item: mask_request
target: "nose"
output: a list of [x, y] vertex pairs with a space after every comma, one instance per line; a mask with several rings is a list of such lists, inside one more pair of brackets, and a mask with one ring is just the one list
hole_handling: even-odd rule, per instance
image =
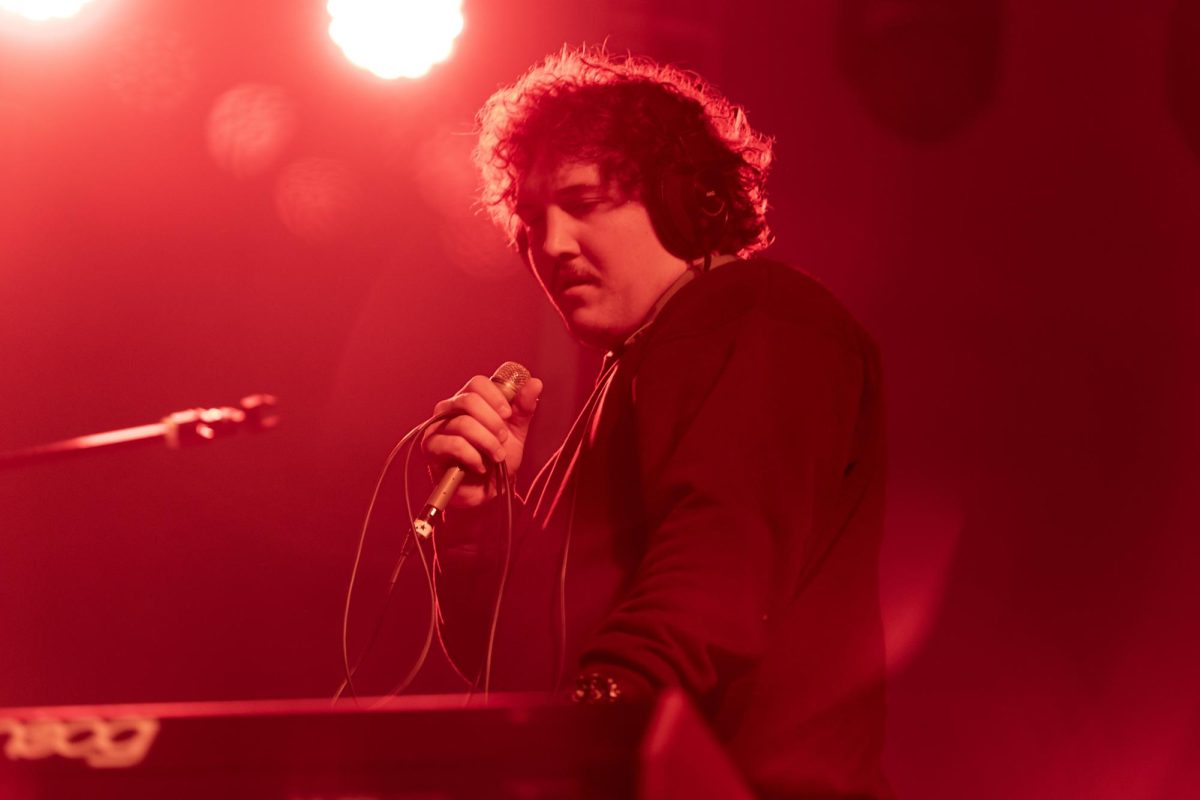
[[542, 223], [544, 227], [542, 234], [540, 245], [544, 254], [555, 260], [568, 260], [579, 255], [579, 246], [573, 226], [571, 216], [554, 204], [546, 208]]

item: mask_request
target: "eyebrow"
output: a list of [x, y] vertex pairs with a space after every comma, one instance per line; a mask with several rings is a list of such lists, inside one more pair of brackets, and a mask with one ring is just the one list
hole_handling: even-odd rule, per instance
[[[557, 188], [553, 193], [552, 202], [557, 202], [575, 200], [590, 193], [597, 192], [609, 197], [609, 189], [604, 183], [596, 181], [580, 182]], [[514, 209], [519, 216], [537, 208], [540, 204], [533, 202], [518, 200]]]

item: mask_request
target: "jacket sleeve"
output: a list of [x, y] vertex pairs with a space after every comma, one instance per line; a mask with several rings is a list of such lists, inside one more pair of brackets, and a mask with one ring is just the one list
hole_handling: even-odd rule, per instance
[[679, 685], [701, 698], [723, 680], [754, 664], [766, 648], [771, 615], [800, 589], [806, 570], [816, 569], [837, 531], [829, 510], [849, 463], [864, 374], [863, 343], [852, 326], [826, 314], [792, 308], [776, 313], [761, 297], [747, 311], [717, 324], [701, 313], [693, 326], [677, 323], [649, 342], [634, 382], [634, 411], [646, 536], [643, 556], [629, 587], [587, 647], [581, 660], [582, 673], [598, 672], [616, 678], [625, 696], [643, 695], [663, 686]]

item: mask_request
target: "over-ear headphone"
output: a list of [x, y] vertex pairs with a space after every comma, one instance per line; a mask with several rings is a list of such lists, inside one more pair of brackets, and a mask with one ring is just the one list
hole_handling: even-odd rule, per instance
[[682, 138], [679, 142], [678, 157], [647, 181], [646, 205], [656, 233], [664, 248], [677, 257], [690, 261], [700, 259], [715, 252], [725, 235], [729, 214], [729, 201], [719, 189], [715, 171], [711, 166], [707, 168]]
[[519, 225], [516, 232], [513, 240], [521, 260], [529, 265], [530, 244], [528, 234], [523, 225]]

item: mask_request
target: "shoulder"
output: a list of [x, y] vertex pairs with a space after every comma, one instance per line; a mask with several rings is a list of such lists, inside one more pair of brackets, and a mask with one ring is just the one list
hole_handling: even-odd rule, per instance
[[819, 442], [850, 426], [864, 396], [873, 396], [880, 382], [876, 349], [864, 330], [840, 301], [815, 278], [780, 262], [756, 259], [723, 265], [683, 286], [666, 304], [648, 332], [622, 359], [650, 474], [667, 459], [688, 431], [720, 432], [728, 449], [730, 433], [769, 451], [774, 441]]
[[839, 345], [839, 349], [874, 352], [875, 347], [866, 331], [830, 290], [814, 277], [788, 264], [768, 259], [757, 258], [723, 265], [689, 283], [664, 307], [651, 332], [651, 346], [662, 346], [678, 339], [702, 338], [717, 341], [762, 333], [793, 343], [798, 339]]

